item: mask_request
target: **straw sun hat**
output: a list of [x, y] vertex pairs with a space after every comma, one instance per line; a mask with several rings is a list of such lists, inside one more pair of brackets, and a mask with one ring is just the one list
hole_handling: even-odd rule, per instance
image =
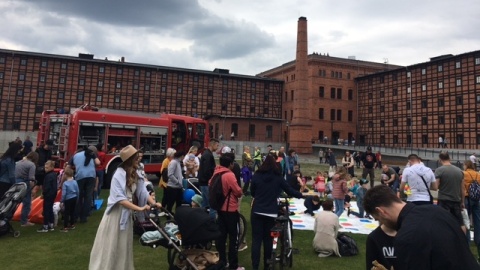
[[132, 157], [137, 153], [138, 153], [138, 150], [134, 147], [131, 145], [129, 145], [120, 150], [120, 158], [122, 159], [122, 163], [123, 163], [128, 160], [128, 159]]

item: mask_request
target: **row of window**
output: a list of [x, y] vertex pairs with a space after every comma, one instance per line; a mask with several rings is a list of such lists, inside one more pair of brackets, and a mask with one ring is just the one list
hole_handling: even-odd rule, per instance
[[[463, 96], [456, 96], [455, 99], [455, 105], [463, 105], [464, 103]], [[444, 107], [445, 105], [445, 99], [443, 98], [438, 98], [437, 101], [436, 107]], [[428, 108], [428, 100], [421, 100], [420, 102], [421, 108]], [[398, 103], [392, 103], [392, 111], [398, 111]], [[380, 113], [386, 112], [385, 111], [385, 105], [380, 105], [379, 108]], [[411, 105], [410, 101], [406, 101], [406, 109], [409, 110], [411, 109]], [[367, 108], [369, 114], [374, 113], [372, 105]], [[476, 103], [480, 103], [480, 94], [476, 94]]]
[[[21, 81], [25, 81], [26, 79], [26, 75], [24, 74], [19, 74], [18, 76], [18, 80]], [[39, 78], [39, 82], [45, 83], [46, 81], [46, 75], [40, 75]], [[65, 84], [67, 80], [66, 77], [60, 77], [58, 83], [61, 84]], [[83, 79], [79, 79], [79, 85], [85, 85], [85, 79], [81, 78]], [[243, 86], [244, 81], [240, 80], [237, 81], [237, 86]], [[116, 84], [116, 88], [121, 88], [122, 84], [121, 82], [117, 82]], [[251, 84], [251, 88], [256, 88], [256, 82], [250, 82]], [[103, 81], [98, 81], [98, 85], [99, 87], [103, 87]], [[5, 73], [1, 72], [0, 73], [0, 79], [3, 79]], [[224, 79], [224, 85], [228, 84], [228, 79]], [[265, 84], [265, 89], [269, 89], [269, 88], [268, 84]], [[138, 85], [134, 85], [134, 89], [138, 89]], [[198, 79], [198, 75], [197, 77], [193, 77]], [[226, 82], [225, 84], [225, 80], [227, 80]], [[213, 83], [213, 78], [212, 81]]]
[[[342, 121], [342, 110], [338, 110], [332, 109], [330, 111], [330, 120], [333, 121]], [[325, 112], [324, 108], [319, 108], [318, 111], [318, 118], [321, 120], [325, 119]], [[348, 110], [348, 121], [351, 122], [353, 121], [353, 112], [352, 110]]]
[[[435, 137], [431, 143], [430, 138], [431, 135], [423, 134], [421, 137], [422, 144], [427, 144], [432, 143], [436, 145], [437, 141]], [[464, 134], [456, 134], [454, 143], [458, 145], [462, 145], [465, 143], [465, 139]], [[393, 135], [392, 140], [394, 144], [398, 144], [401, 143], [398, 135]], [[385, 135], [381, 135], [380, 138], [380, 144], [384, 144], [386, 143], [386, 139]], [[407, 135], [406, 140], [407, 145], [412, 143], [412, 139], [410, 135]], [[476, 144], [480, 146], [480, 134], [476, 134]]]
[[[332, 87], [330, 90], [330, 98], [333, 99], [342, 99], [342, 89], [340, 88], [336, 88]], [[322, 86], [320, 86], [319, 89], [319, 96], [320, 98], [324, 98], [325, 96], [325, 88]], [[348, 91], [348, 100], [353, 100], [353, 91], [354, 90], [350, 89]], [[293, 97], [292, 98], [293, 100]]]
[[[462, 115], [456, 115], [455, 118], [451, 118], [452, 122], [453, 120], [455, 124], [463, 124], [464, 122], [464, 116]], [[439, 115], [437, 119], [437, 124], [445, 124], [445, 116], [443, 115]], [[424, 125], [428, 125], [428, 117], [422, 117], [421, 120], [421, 124]], [[392, 118], [392, 124], [394, 127], [399, 125], [399, 123], [398, 119], [394, 118], [393, 120]], [[406, 126], [411, 126], [412, 124], [411, 118], [406, 118]], [[374, 127], [374, 122], [372, 121], [368, 121], [368, 125], [369, 129]], [[379, 122], [380, 127], [385, 127], [386, 122], [384, 121], [386, 120], [380, 120], [380, 124]], [[480, 113], [476, 115], [476, 122], [480, 124]]]
[[[437, 68], [437, 72], [443, 72], [444, 70], [444, 65], [442, 64], [438, 64], [436, 70]], [[455, 69], [460, 69], [462, 66], [462, 62], [460, 61], [456, 61], [455, 64]], [[480, 57], [475, 57], [474, 60], [474, 64], [476, 65], [480, 65]], [[427, 73], [427, 68], [422, 68], [421, 71], [421, 75], [426, 75]], [[392, 75], [392, 80], [395, 81], [397, 80], [397, 74], [395, 73], [393, 74]], [[411, 77], [411, 71], [407, 71], [406, 75], [408, 79], [409, 78]], [[380, 83], [384, 83], [384, 76], [381, 76], [379, 79]], [[373, 84], [373, 80], [372, 78], [368, 80], [368, 84], [371, 85]]]

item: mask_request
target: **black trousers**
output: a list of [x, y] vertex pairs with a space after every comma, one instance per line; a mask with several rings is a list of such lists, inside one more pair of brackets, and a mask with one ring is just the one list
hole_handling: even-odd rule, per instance
[[217, 211], [218, 217], [217, 222], [218, 220], [219, 227], [221, 234], [220, 238], [216, 240], [216, 247], [219, 254], [219, 258], [222, 263], [225, 264], [227, 263], [226, 245], [227, 237], [228, 235], [229, 242], [228, 257], [229, 269], [238, 269], [238, 232], [239, 212], [233, 212]]
[[273, 240], [270, 234], [271, 229], [275, 226], [275, 218], [263, 215], [260, 215], [255, 213], [251, 213], [252, 240], [252, 248], [251, 252], [252, 266], [254, 270], [258, 270], [259, 269], [261, 249], [262, 243], [264, 250], [263, 258], [264, 264], [264, 269], [268, 269], [268, 260], [271, 258], [273, 246]]
[[64, 228], [66, 228], [70, 225], [71, 226], [75, 224], [76, 218], [75, 214], [76, 210], [77, 197], [75, 197], [64, 201], [64, 216], [63, 214], [64, 222]]
[[168, 185], [165, 191], [165, 207], [171, 214], [174, 204], [176, 205], [176, 208], [180, 206], [181, 206], [183, 197], [183, 192], [182, 188], [178, 188], [168, 187]]
[[44, 219], [43, 223], [44, 227], [47, 227], [51, 225], [53, 229], [54, 218], [53, 207], [53, 206], [55, 198], [54, 196], [52, 197], [44, 197], [43, 206], [43, 215]]

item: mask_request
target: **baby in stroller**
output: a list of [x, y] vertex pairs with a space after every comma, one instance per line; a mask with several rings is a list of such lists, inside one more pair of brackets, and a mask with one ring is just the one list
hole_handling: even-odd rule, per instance
[[[150, 241], [150, 243], [141, 243], [153, 247], [160, 245], [168, 249], [167, 259], [170, 269], [225, 269], [218, 263], [219, 259], [217, 252], [210, 251], [212, 241], [216, 239], [221, 235], [217, 224], [211, 220], [209, 214], [202, 208], [185, 206], [181, 206], [177, 208], [174, 218], [174, 220], [164, 226], [156, 225], [162, 237], [157, 241]], [[173, 221], [178, 227], [178, 231], [172, 235], [173, 232], [171, 224]]]
[[10, 187], [6, 193], [2, 197], [0, 201], [0, 236], [4, 235], [8, 233], [12, 233], [14, 237], [18, 237], [21, 233], [19, 231], [15, 231], [10, 222], [11, 219], [17, 208], [22, 201], [25, 196], [27, 191], [27, 187], [26, 183], [17, 183]]

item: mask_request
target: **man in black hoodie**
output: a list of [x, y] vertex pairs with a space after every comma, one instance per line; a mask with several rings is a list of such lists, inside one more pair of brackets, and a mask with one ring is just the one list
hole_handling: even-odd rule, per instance
[[[209, 207], [209, 201], [208, 182], [213, 175], [216, 164], [214, 159], [213, 154], [218, 148], [219, 142], [217, 139], [211, 138], [208, 147], [204, 151], [201, 156], [200, 160], [200, 164], [198, 172], [198, 177], [200, 189], [202, 193], [203, 205], [201, 206], [205, 208]], [[210, 208], [210, 215], [214, 220], [217, 212]]]

